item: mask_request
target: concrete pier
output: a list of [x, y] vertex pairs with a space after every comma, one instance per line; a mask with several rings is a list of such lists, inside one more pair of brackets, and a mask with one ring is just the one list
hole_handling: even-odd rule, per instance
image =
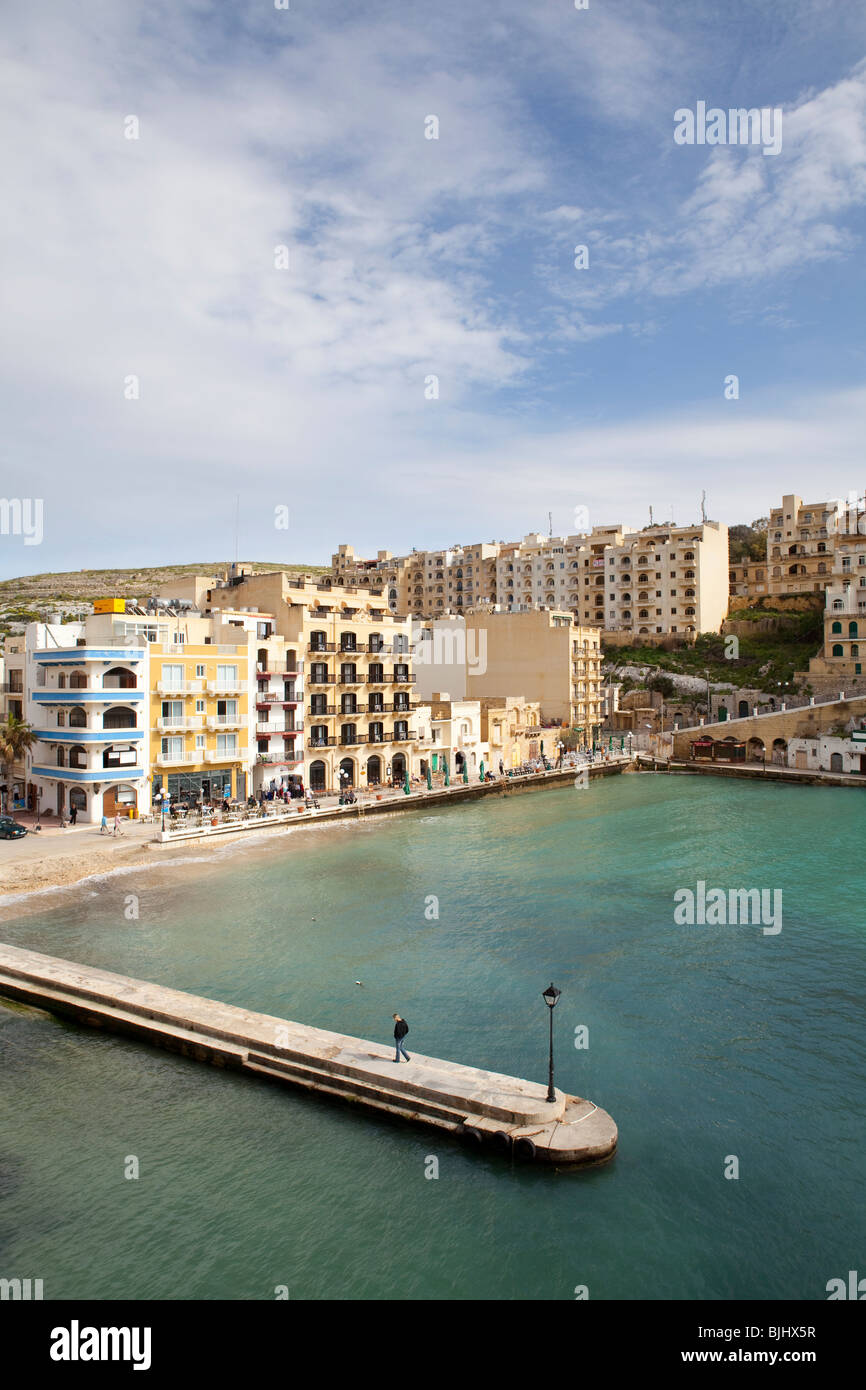
[[226, 1066], [461, 1135], [475, 1143], [491, 1142], [504, 1152], [560, 1165], [583, 1165], [605, 1161], [616, 1151], [617, 1129], [612, 1117], [589, 1101], [557, 1091], [554, 1103], [546, 1102], [547, 1086], [411, 1052], [411, 1063], [396, 1065], [391, 1047], [246, 1010], [132, 978], [7, 945], [0, 945], [0, 995], [97, 1027], [126, 1034], [212, 1064]]

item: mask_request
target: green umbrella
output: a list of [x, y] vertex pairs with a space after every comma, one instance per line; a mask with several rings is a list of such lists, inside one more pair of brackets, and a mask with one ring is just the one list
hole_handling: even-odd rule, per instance
[[624, 737], [621, 736], [620, 743], [620, 752], [624, 751]]
[[432, 789], [432, 778], [431, 769], [428, 763], [426, 774], [427, 788], [428, 790]]
[[442, 762], [444, 773], [444, 787], [450, 787], [450, 778], [447, 760], [443, 755]]
[[403, 789], [405, 794], [409, 795], [411, 791], [409, 771], [407, 766], [405, 777], [404, 787]]
[[466, 758], [464, 757], [463, 769], [463, 773], [462, 780], [464, 784], [469, 784], [468, 768], [468, 764]]
[[609, 751], [612, 751], [613, 747], [613, 741], [612, 734], [609, 738]]
[[479, 780], [483, 783], [485, 774], [484, 771], [484, 764], [483, 759], [480, 764], [479, 775]]

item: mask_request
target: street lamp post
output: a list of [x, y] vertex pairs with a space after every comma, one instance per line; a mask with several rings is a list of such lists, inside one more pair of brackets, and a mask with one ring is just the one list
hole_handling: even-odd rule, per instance
[[707, 684], [707, 722], [712, 723], [710, 684], [710, 673], [708, 668], [704, 670]]
[[562, 992], [551, 983], [542, 995], [549, 1009], [550, 1028], [549, 1039], [549, 1082], [546, 1102], [555, 1102], [554, 1079], [553, 1038], [553, 1011]]

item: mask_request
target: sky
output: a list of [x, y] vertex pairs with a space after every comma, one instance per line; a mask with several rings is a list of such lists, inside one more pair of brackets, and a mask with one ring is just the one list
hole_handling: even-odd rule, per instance
[[[0, 538], [0, 577], [79, 568], [211, 562], [239, 558], [323, 564], [343, 541], [362, 555], [584, 529], [582, 525], [699, 520], [703, 490], [708, 517], [733, 525], [762, 516], [790, 490], [810, 501], [863, 492], [866, 389], [863, 271], [866, 182], [866, 7], [858, 0], [596, 0], [579, 10], [573, 0], [441, 0], [434, 6], [410, 0], [257, 0], [13, 0], [5, 6], [0, 51], [2, 174], [0, 398], [3, 497], [31, 502], [29, 537], [7, 508]], [[763, 107], [781, 111], [781, 145], [676, 142], [677, 111]]]

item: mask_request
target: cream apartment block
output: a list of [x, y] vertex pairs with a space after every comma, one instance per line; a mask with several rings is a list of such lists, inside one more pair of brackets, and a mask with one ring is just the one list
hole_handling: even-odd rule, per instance
[[356, 560], [350, 546], [342, 546], [333, 558], [335, 575], [370, 576], [374, 571], [385, 586], [391, 610], [426, 619], [498, 609], [515, 612], [544, 608], [570, 612], [581, 625], [598, 627], [620, 636], [620, 642], [678, 634], [692, 640], [699, 632], [718, 631], [728, 612], [729, 574], [727, 527], [713, 521], [687, 527], [660, 525], [638, 531], [616, 526], [596, 526], [591, 533], [558, 538], [530, 532], [521, 542], [481, 544], [440, 551], [424, 551], [396, 559], [382, 552], [376, 563]]
[[589, 536], [554, 537], [527, 536], [513, 555], [499, 558], [497, 585], [501, 605], [516, 611], [543, 606], [571, 612], [581, 625], [602, 627], [607, 634], [621, 634], [621, 642], [677, 633], [693, 639], [699, 632], [718, 631], [727, 614], [729, 579], [727, 527], [711, 521], [693, 527], [655, 526], [637, 532], [617, 527], [595, 527]]
[[865, 532], [863, 498], [852, 494], [850, 507], [839, 498], [806, 505], [796, 494], [783, 496], [781, 507], [775, 508], [770, 513], [767, 544], [767, 560], [770, 595], [823, 592], [839, 581], [835, 561], [836, 552], [850, 556], [857, 541], [863, 541]]
[[387, 551], [379, 551], [375, 562], [355, 557], [352, 546], [342, 545], [332, 557], [332, 572], [336, 582], [357, 585], [380, 583], [385, 590], [390, 610], [399, 614], [425, 618], [469, 611], [478, 606], [496, 602], [496, 561], [502, 545], [498, 543], [478, 543], [439, 550], [414, 551], [408, 556], [394, 557]]
[[388, 780], [399, 782], [414, 771], [414, 760], [422, 753], [413, 716], [419, 705], [414, 696], [410, 620], [391, 613], [381, 590], [341, 585], [332, 581], [276, 572], [240, 575], [210, 590], [204, 600], [214, 614], [227, 602], [241, 612], [273, 614], [276, 635], [305, 658], [305, 727], [304, 776], [312, 791], [333, 791], [345, 787], [374, 787]]
[[483, 665], [467, 666], [466, 684], [468, 699], [478, 699], [488, 696], [518, 695], [539, 706], [542, 719], [564, 725], [590, 739], [601, 725], [601, 654], [599, 630], [578, 625], [571, 613], [548, 610], [532, 610], [524, 612], [467, 614], [467, 646], [479, 652], [483, 644], [486, 655]]

